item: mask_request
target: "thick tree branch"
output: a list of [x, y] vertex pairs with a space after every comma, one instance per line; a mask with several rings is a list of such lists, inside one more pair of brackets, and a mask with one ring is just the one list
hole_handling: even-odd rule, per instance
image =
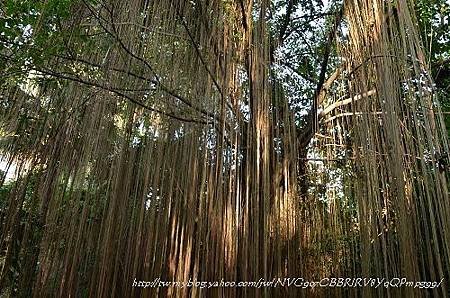
[[[324, 87], [326, 88], [325, 82], [331, 48], [333, 43], [335, 39], [336, 32], [339, 25], [340, 25], [343, 14], [343, 7], [337, 12], [333, 26], [328, 35], [327, 41], [325, 47], [324, 55], [323, 60], [321, 65], [321, 69], [317, 86], [313, 103], [313, 112], [315, 116], [317, 113], [318, 107], [321, 93], [325, 92]], [[317, 130], [317, 117], [314, 120], [313, 128], [314, 132]]]
[[370, 90], [370, 91], [360, 94], [356, 95], [356, 96], [345, 99], [341, 101], [336, 102], [328, 106], [322, 111], [319, 114], [319, 118], [323, 118], [323, 117], [331, 112], [335, 109], [342, 106], [347, 105], [354, 102], [366, 97], [368, 97], [376, 94], [376, 90]]
[[318, 105], [321, 105], [323, 102], [329, 89], [335, 81], [340, 75], [342, 71], [342, 66], [337, 68], [336, 69], [330, 77], [326, 80], [321, 89], [318, 98]]
[[325, 120], [324, 123], [327, 123], [332, 121], [338, 118], [345, 117], [357, 116], [364, 115], [369, 115], [367, 114], [374, 115], [379, 115], [383, 114], [383, 112], [361, 113], [363, 112], [344, 112], [346, 113], [341, 113], [331, 117]]
[[291, 17], [293, 12], [294, 12], [296, 4], [299, 2], [295, 0], [289, 0], [287, 6], [285, 15], [280, 28], [279, 31], [278, 43], [281, 44], [282, 44], [285, 39], [287, 30], [289, 25], [291, 21]]
[[304, 148], [308, 145], [318, 128], [318, 114], [317, 114], [319, 103], [319, 98], [322, 92], [325, 82], [331, 48], [336, 36], [336, 32], [341, 22], [343, 15], [344, 8], [342, 4], [342, 6], [336, 13], [334, 23], [332, 27], [329, 32], [326, 44], [325, 45], [324, 56], [321, 64], [321, 68], [318, 83], [316, 89], [315, 95], [313, 99], [313, 103], [312, 108], [308, 114], [306, 119], [307, 123], [306, 127], [300, 131], [299, 136], [299, 142], [301, 147]]

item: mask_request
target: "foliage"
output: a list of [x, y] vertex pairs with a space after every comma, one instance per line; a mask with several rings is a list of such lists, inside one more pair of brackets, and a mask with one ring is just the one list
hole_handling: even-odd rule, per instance
[[450, 29], [450, 2], [447, 0], [418, 0], [416, 3], [416, 9], [421, 31], [422, 39], [429, 58], [432, 74], [436, 84], [438, 97], [441, 103], [443, 109], [446, 126], [450, 137]]
[[0, 68], [3, 79], [9, 76], [24, 76], [34, 66], [44, 64], [54, 54], [60, 52], [64, 49], [64, 38], [67, 34], [62, 26], [63, 22], [71, 17], [70, 12], [73, 6], [80, 1], [74, 0], [51, 0], [47, 1], [27, 0], [6, 0], [2, 9], [0, 16]]

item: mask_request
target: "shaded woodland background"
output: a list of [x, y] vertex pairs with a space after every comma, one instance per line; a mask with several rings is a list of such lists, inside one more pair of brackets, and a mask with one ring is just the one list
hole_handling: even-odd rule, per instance
[[[0, 3], [0, 186], [0, 295], [7, 297], [88, 296], [265, 297], [409, 297], [448, 296], [450, 272], [449, 140], [450, 116], [450, 2], [437, 0], [350, 0], [325, 2], [313, 0], [129, 0], [5, 0]], [[143, 289], [131, 287], [134, 279], [151, 281], [158, 277], [166, 281], [256, 281], [261, 278], [300, 277], [314, 281], [326, 277], [404, 277], [412, 281], [446, 281], [437, 289], [377, 288], [254, 289], [250, 288], [175, 288]]]

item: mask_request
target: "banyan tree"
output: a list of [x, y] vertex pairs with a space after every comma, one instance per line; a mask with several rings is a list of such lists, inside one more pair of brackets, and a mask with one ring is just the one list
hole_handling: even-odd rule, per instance
[[[450, 259], [449, 143], [439, 98], [413, 0], [343, 0], [318, 5], [317, 1], [283, 0], [67, 0], [25, 1], [5, 0], [0, 5], [0, 160], [0, 295], [7, 297], [236, 297], [443, 297], [449, 295]], [[301, 278], [305, 281], [321, 281], [333, 278], [369, 278], [406, 280], [412, 284], [383, 284], [378, 287], [353, 285], [303, 288], [286, 282], [257, 287], [250, 282], [282, 280], [286, 278]], [[209, 287], [194, 283], [219, 282]], [[144, 283], [157, 280], [158, 287]], [[310, 60], [301, 57], [308, 50]], [[192, 282], [191, 286], [178, 286], [184, 282]], [[166, 286], [158, 282], [175, 282]]]

